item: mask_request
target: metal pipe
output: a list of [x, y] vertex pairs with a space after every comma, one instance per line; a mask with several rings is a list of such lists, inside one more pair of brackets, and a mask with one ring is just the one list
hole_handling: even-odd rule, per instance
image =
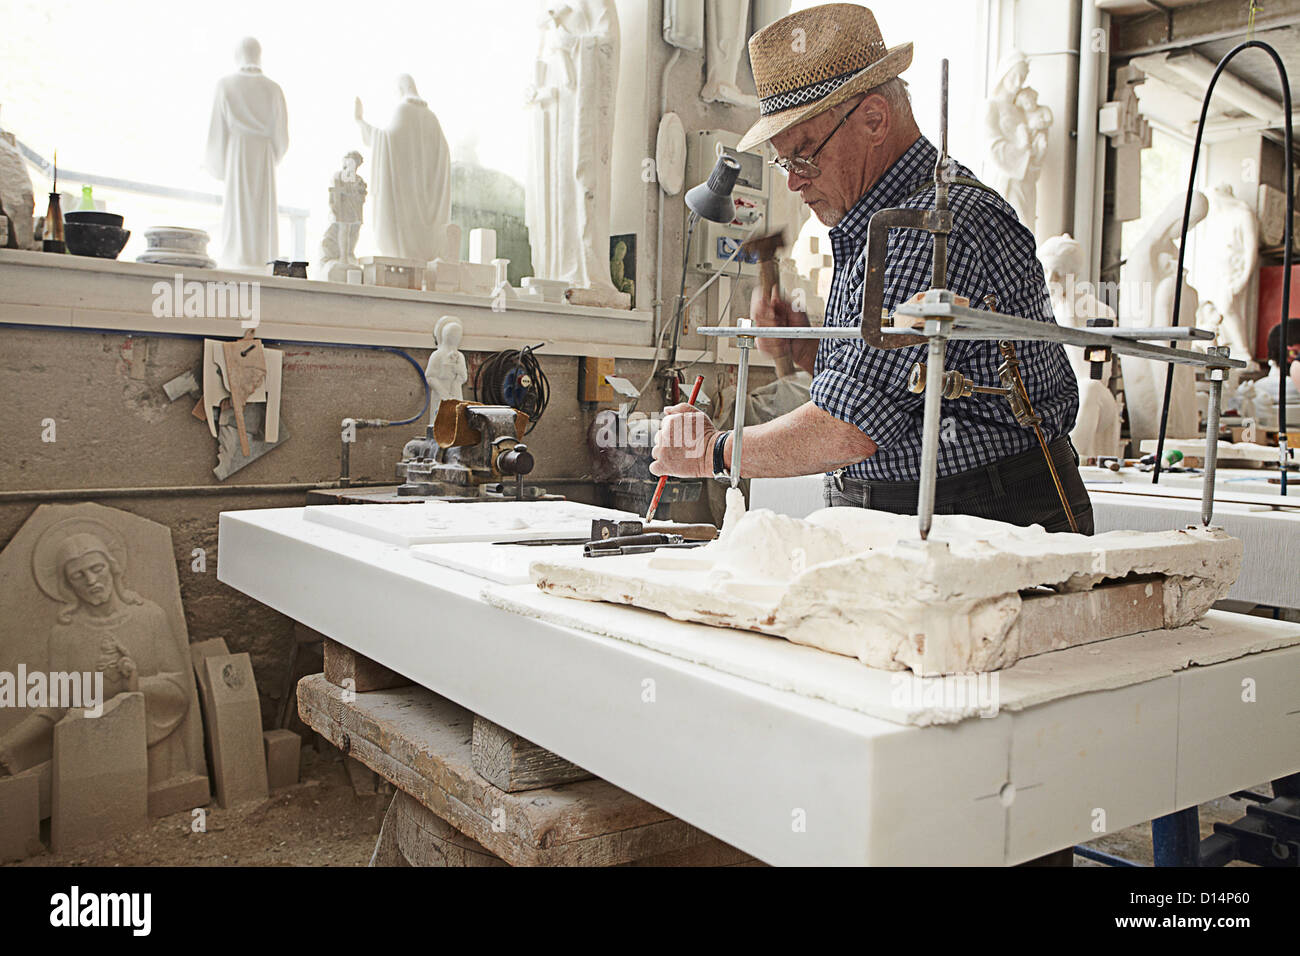
[[[54, 501], [117, 498], [236, 496], [294, 493], [316, 490], [329, 490], [344, 487], [335, 481], [271, 484], [119, 487], [81, 489], [60, 489], [0, 491], [0, 505], [28, 501]], [[394, 484], [391, 480], [357, 482], [352, 487], [375, 487]]]
[[1084, 3], [1082, 7], [1079, 38], [1080, 57], [1078, 69], [1078, 99], [1076, 119], [1075, 170], [1075, 198], [1073, 210], [1073, 234], [1081, 246], [1084, 257], [1083, 273], [1090, 281], [1094, 278], [1097, 254], [1094, 248], [1094, 195], [1099, 144], [1102, 138], [1098, 132], [1098, 118], [1099, 87], [1107, 73], [1105, 48], [1094, 50], [1091, 41], [1093, 31], [1099, 29], [1101, 14], [1095, 3]]
[[918, 511], [920, 538], [927, 541], [932, 523], [936, 492], [938, 443], [939, 439], [943, 368], [946, 340], [941, 334], [929, 338], [923, 425], [920, 477], [918, 492]]
[[[935, 189], [935, 210], [940, 216], [948, 210], [948, 169], [949, 157], [948, 138], [949, 62], [945, 57], [941, 62], [941, 88], [940, 95], [941, 119], [940, 123], [941, 139], [941, 149], [934, 169]], [[947, 232], [934, 232], [933, 237], [932, 278], [932, 288], [941, 289], [946, 288], [946, 258]]]
[[[1223, 382], [1225, 374], [1223, 368], [1210, 369], [1210, 391], [1207, 413], [1201, 511], [1202, 525], [1208, 528], [1212, 520], [1217, 458], [1217, 447], [1220, 419]], [[1222, 346], [1209, 346], [1206, 354], [1224, 356], [1229, 354], [1230, 348]]]
[[[755, 338], [748, 336], [738, 336], [736, 342], [739, 352], [737, 370], [737, 382], [733, 428], [733, 439], [732, 458], [730, 468], [730, 487], [738, 488], [741, 477], [741, 467], [743, 432], [745, 420], [750, 353], [755, 343]], [[748, 326], [752, 323], [747, 319], [739, 319], [737, 325]]]
[[[346, 488], [373, 488], [396, 485], [395, 480], [359, 480], [346, 487], [335, 481], [267, 484], [127, 487], [0, 491], [0, 505], [32, 501], [56, 501], [125, 498], [156, 498], [242, 496], [299, 493], [316, 490], [333, 490]], [[562, 477], [537, 480], [537, 484], [557, 486], [574, 486], [596, 484], [595, 479], [590, 477]]]

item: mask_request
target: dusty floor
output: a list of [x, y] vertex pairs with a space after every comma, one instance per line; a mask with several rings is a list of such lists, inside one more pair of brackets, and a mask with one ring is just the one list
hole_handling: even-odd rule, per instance
[[[269, 799], [223, 810], [214, 805], [206, 811], [206, 832], [195, 832], [190, 814], [179, 814], [156, 820], [148, 830], [59, 856], [48, 852], [16, 865], [23, 866], [166, 866], [363, 866], [368, 863], [391, 793], [381, 780], [376, 794], [357, 794], [340, 752], [327, 749], [323, 755], [304, 745], [301, 784], [274, 793]], [[1148, 866], [1152, 861], [1150, 826], [1144, 823], [1092, 841], [1090, 846]], [[1227, 797], [1200, 806], [1201, 837], [1211, 835], [1213, 822], [1232, 822], [1245, 815], [1245, 804]], [[1076, 856], [1075, 866], [1102, 865]], [[1266, 794], [1271, 792], [1267, 785], [1250, 788]]]
[[357, 795], [339, 752], [318, 755], [312, 747], [304, 745], [301, 783], [273, 793], [267, 801], [253, 802], [223, 810], [214, 803], [206, 811], [206, 832], [194, 832], [192, 815], [184, 813], [156, 819], [148, 830], [58, 855], [48, 852], [16, 865], [23, 866], [235, 866], [365, 866], [369, 860], [392, 792]]

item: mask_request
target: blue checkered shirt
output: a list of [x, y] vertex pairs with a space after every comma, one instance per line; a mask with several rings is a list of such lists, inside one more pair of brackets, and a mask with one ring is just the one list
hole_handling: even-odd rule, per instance
[[[844, 470], [849, 477], [878, 481], [918, 481], [922, 441], [923, 398], [905, 387], [912, 364], [925, 359], [925, 345], [883, 351], [857, 339], [820, 341], [810, 396], [818, 407], [860, 429], [879, 446], [875, 455]], [[995, 194], [971, 185], [954, 184], [948, 193], [954, 228], [948, 240], [947, 288], [982, 309], [985, 296], [994, 294], [998, 311], [1047, 322], [1055, 322], [1034, 238], [1007, 203]], [[868, 222], [873, 213], [886, 207], [933, 208], [934, 188], [917, 189], [932, 180], [938, 150], [921, 136], [830, 232], [835, 270], [827, 302], [825, 325], [856, 326], [860, 325]], [[940, 477], [977, 468], [1037, 447], [1033, 430], [1017, 424], [1005, 397], [979, 394], [942, 404], [943, 428], [937, 457]], [[1048, 441], [1069, 433], [1078, 411], [1077, 383], [1062, 346], [1044, 342], [1016, 342], [1021, 374]], [[888, 238], [883, 307], [890, 310], [931, 286], [932, 236], [923, 230], [894, 229]], [[944, 367], [957, 369], [978, 384], [998, 385], [999, 350], [995, 341], [949, 340]], [[969, 169], [953, 163], [952, 175], [974, 179]]]

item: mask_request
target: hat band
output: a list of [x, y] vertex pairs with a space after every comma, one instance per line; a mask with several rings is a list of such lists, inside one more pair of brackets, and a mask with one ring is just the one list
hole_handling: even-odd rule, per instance
[[822, 99], [864, 71], [854, 70], [798, 89], [776, 93], [761, 99], [759, 105], [760, 116], [765, 116]]

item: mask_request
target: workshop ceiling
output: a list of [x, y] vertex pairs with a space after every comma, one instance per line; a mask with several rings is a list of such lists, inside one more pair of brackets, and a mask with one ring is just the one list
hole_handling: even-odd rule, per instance
[[1158, 4], [1145, 0], [1097, 0], [1097, 7], [1113, 15], [1131, 15], [1135, 14], [1162, 13], [1161, 7], [1171, 9], [1194, 5], [1203, 0], [1161, 0]]
[[[1228, 70], [1263, 93], [1280, 103], [1282, 96], [1282, 87], [1275, 67], [1270, 59], [1262, 52], [1251, 51], [1241, 54], [1231, 62]], [[1300, 76], [1300, 27], [1290, 26], [1256, 33], [1255, 38], [1271, 44], [1283, 59], [1294, 94], [1296, 78]], [[1191, 47], [1215, 63], [1246, 37], [1214, 40]]]

